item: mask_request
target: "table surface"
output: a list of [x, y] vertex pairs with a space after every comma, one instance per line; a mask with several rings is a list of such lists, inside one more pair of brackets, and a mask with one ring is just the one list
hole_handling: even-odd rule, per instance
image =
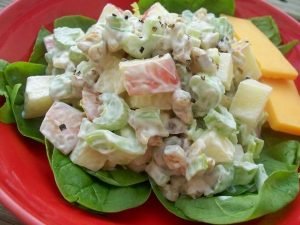
[[[300, 20], [300, 1], [298, 0], [266, 0], [269, 2], [277, 6], [299, 20]], [[17, 218], [13, 215], [6, 209], [0, 204], [0, 225], [23, 225], [23, 223], [19, 222]], [[0, 10], [11, 2], [13, 1], [11, 0], [0, 0]]]

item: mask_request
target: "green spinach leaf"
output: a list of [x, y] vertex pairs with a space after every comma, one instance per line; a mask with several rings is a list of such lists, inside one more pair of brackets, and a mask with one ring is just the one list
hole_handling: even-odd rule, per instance
[[0, 60], [0, 98], [2, 95], [4, 103], [0, 108], [0, 122], [5, 123], [14, 123], [15, 121], [11, 107], [10, 101], [8, 96], [6, 87], [7, 83], [4, 76], [4, 71], [6, 67], [8, 64], [9, 63], [3, 60]]
[[86, 170], [89, 174], [97, 178], [106, 183], [116, 186], [128, 186], [144, 182], [148, 180], [148, 177], [146, 173], [139, 173], [132, 171], [132, 170], [120, 167], [118, 167], [113, 170], [109, 171], [102, 170], [95, 172], [90, 170]]
[[209, 12], [211, 12], [217, 14], [217, 15], [222, 14], [233, 15], [235, 11], [235, 1], [233, 0], [200, 0], [196, 1], [192, 0], [158, 0], [160, 1], [154, 0], [139, 0], [138, 4], [140, 9], [141, 13], [144, 13], [152, 4], [156, 2], [160, 2], [167, 10], [171, 12], [180, 13], [185, 10], [188, 9], [192, 11], [195, 11], [202, 7], [207, 8]]
[[280, 45], [282, 41], [277, 24], [271, 16], [265, 16], [261, 17], [257, 17], [251, 18], [252, 23], [254, 23], [256, 27], [260, 29], [274, 44], [274, 45], [278, 46]]
[[72, 163], [68, 156], [63, 155], [60, 151], [54, 149], [52, 155], [52, 167], [56, 183], [61, 193], [68, 202], [80, 204], [79, 205], [92, 210], [100, 212], [105, 212], [109, 213], [122, 211], [126, 209], [133, 208], [143, 204], [148, 198], [151, 192], [151, 188], [147, 182], [142, 183], [125, 187], [119, 187], [108, 184], [95, 179], [87, 173], [80, 167]]
[[8, 65], [5, 70], [5, 78], [7, 82], [8, 85], [12, 88], [13, 88], [15, 84], [22, 84], [21, 91], [22, 95], [22, 97], [25, 90], [26, 83], [27, 77], [37, 75], [44, 75], [45, 73], [46, 66], [44, 65], [32, 63], [24, 62], [16, 62]]
[[52, 162], [53, 148], [54, 150], [54, 148], [51, 142], [45, 138], [44, 137], [44, 142], [47, 156], [49, 163], [50, 166]]
[[293, 40], [285, 44], [282, 44], [282, 40], [281, 37], [280, 32], [276, 23], [272, 17], [270, 16], [263, 16], [261, 17], [257, 17], [251, 18], [252, 23], [253, 23], [264, 33], [283, 54], [288, 54], [299, 42], [299, 40]]
[[54, 26], [55, 28], [60, 27], [80, 28], [85, 32], [93, 25], [96, 23], [96, 20], [88, 17], [76, 15], [72, 16], [66, 16], [59, 18], [54, 21]]
[[3, 95], [6, 91], [6, 90], [5, 86], [7, 85], [4, 75], [5, 68], [6, 68], [8, 64], [9, 63], [3, 60], [0, 60], [0, 95]]
[[46, 29], [45, 28], [41, 28], [37, 36], [35, 44], [29, 60], [29, 62], [36, 63], [40, 64], [47, 65], [47, 63], [44, 56], [47, 51], [45, 46], [44, 43], [44, 38], [52, 33]]
[[295, 47], [299, 44], [299, 40], [293, 40], [285, 44], [283, 44], [278, 47], [281, 52], [286, 55], [287, 54], [292, 51], [294, 47]]

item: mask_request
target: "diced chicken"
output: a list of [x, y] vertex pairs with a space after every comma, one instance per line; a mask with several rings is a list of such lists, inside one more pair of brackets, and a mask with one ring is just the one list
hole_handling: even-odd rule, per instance
[[91, 120], [91, 121], [100, 115], [100, 111], [99, 110], [100, 102], [98, 96], [100, 95], [87, 88], [84, 88], [82, 92], [82, 96], [81, 105], [84, 110], [87, 117], [87, 118]]
[[191, 96], [189, 92], [184, 91], [180, 89], [178, 89], [173, 93], [172, 100], [172, 108], [177, 117], [178, 117], [183, 121], [188, 124], [192, 122], [193, 119], [192, 108]]
[[60, 102], [55, 102], [46, 114], [40, 128], [41, 133], [58, 149], [65, 154], [70, 153], [74, 148], [78, 140], [77, 136], [79, 131], [81, 122], [83, 118], [83, 113], [76, 109], [64, 103]]

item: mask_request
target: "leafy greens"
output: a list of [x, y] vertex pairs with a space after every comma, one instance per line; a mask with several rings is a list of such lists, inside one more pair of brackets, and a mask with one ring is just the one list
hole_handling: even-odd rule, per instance
[[51, 165], [57, 185], [61, 193], [67, 201], [78, 204], [89, 209], [100, 212], [105, 212], [109, 213], [122, 211], [129, 208], [133, 208], [143, 204], [148, 198], [151, 192], [150, 185], [146, 182], [124, 187], [119, 187], [102, 182], [98, 179], [96, 179], [91, 176], [80, 167], [72, 163], [68, 156], [63, 155], [59, 150], [53, 149], [53, 153], [48, 153], [51, 157]]
[[198, 1], [190, 0], [183, 0], [185, 1], [179, 0], [172, 1], [168, 0], [139, 0], [138, 5], [141, 12], [142, 13], [144, 13], [150, 6], [156, 2], [160, 2], [167, 10], [171, 12], [180, 13], [185, 10], [188, 10], [195, 11], [202, 7], [206, 8], [209, 11], [218, 15], [221, 14], [233, 15], [235, 11], [235, 1], [233, 0], [196, 0]]
[[280, 34], [279, 29], [276, 23], [272, 17], [270, 16], [264, 16], [260, 17], [257, 17], [251, 18], [252, 23], [253, 23], [264, 33], [283, 54], [288, 54], [298, 43], [299, 45], [299, 40], [293, 40], [287, 43], [283, 44], [282, 41]]
[[7, 86], [6, 88], [7, 83], [4, 76], [4, 71], [8, 64], [6, 61], [2, 60], [0, 60], [0, 96], [4, 97], [3, 98], [4, 103], [0, 108], [0, 122], [7, 123], [11, 123], [15, 122], [15, 121], [12, 110], [11, 111], [11, 106], [9, 98], [7, 91]]
[[29, 62], [36, 63], [40, 64], [47, 65], [47, 63], [45, 59], [46, 48], [44, 44], [44, 38], [52, 33], [46, 29], [45, 28], [41, 28], [37, 36], [36, 41], [34, 46], [33, 51], [30, 57]]

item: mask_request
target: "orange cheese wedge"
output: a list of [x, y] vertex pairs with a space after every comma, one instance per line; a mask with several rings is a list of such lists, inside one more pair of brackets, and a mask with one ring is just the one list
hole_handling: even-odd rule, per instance
[[268, 102], [266, 108], [267, 113], [269, 114], [268, 121], [272, 129], [278, 131], [295, 135], [300, 135], [300, 97], [294, 82], [290, 80], [282, 80], [266, 79], [262, 79], [261, 82], [265, 83], [273, 88]]
[[271, 41], [249, 20], [234, 17], [226, 16], [228, 20], [232, 25], [237, 39], [248, 40], [255, 55], [262, 72], [262, 77], [266, 78], [281, 79], [288, 79], [293, 80], [297, 78], [298, 72], [289, 62]]

